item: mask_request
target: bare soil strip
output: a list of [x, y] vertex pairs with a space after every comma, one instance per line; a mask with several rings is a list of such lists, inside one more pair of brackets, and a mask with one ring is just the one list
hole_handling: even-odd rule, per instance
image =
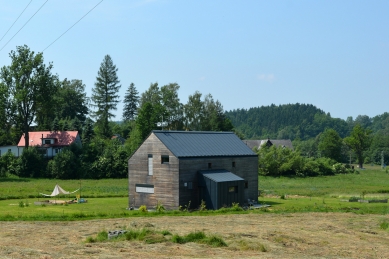
[[[67, 222], [0, 222], [0, 258], [155, 258], [389, 258], [389, 230], [380, 230], [380, 223], [385, 220], [389, 223], [389, 215], [358, 215], [347, 213], [297, 213], [295, 214], [263, 214], [207, 216], [154, 217], [113, 219]], [[204, 231], [207, 235], [214, 234], [221, 236], [229, 246], [225, 248], [214, 248], [203, 244], [189, 243], [181, 245], [169, 242], [157, 244], [146, 244], [142, 242], [121, 241], [117, 242], [89, 243], [84, 242], [88, 236], [94, 236], [102, 230], [115, 230], [130, 227], [142, 228], [146, 226], [159, 230], [168, 230], [172, 233], [183, 235], [195, 231]], [[261, 244], [266, 248], [266, 252], [260, 251]]]

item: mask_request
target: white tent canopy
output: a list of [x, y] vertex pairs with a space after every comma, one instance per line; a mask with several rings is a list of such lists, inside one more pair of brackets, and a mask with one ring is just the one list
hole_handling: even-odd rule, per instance
[[57, 184], [54, 188], [53, 192], [49, 195], [41, 193], [39, 193], [47, 197], [52, 197], [56, 196], [60, 194], [71, 194], [76, 192], [80, 189], [74, 190], [76, 191], [70, 192], [66, 191], [63, 189]]

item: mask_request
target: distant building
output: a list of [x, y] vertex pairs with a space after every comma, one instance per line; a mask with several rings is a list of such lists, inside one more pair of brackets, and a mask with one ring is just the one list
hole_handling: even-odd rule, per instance
[[118, 140], [123, 146], [126, 140], [118, 134], [113, 134], [115, 135], [112, 135], [111, 139], [113, 140], [114, 139]]
[[267, 139], [263, 140], [243, 140], [244, 143], [251, 149], [255, 148], [256, 146], [259, 150], [265, 143], [268, 147], [269, 146], [275, 145], [277, 147], [281, 147], [288, 148], [293, 150], [293, 145], [290, 139], [282, 140], [276, 140]]
[[0, 156], [2, 156], [6, 154], [7, 152], [11, 152], [14, 156], [18, 157], [19, 155], [19, 151], [17, 146], [13, 145], [9, 145], [5, 146], [1, 146], [0, 149]]
[[[50, 131], [38, 131], [34, 132], [29, 132], [29, 147], [36, 147], [47, 157], [54, 157], [60, 152], [62, 148], [68, 147], [74, 143], [81, 145], [81, 139], [77, 131], [58, 131], [54, 132]], [[17, 146], [19, 150], [18, 151], [18, 155], [21, 155], [25, 146], [25, 139], [23, 134]]]
[[128, 159], [129, 181], [129, 207], [144, 205], [154, 208], [159, 202], [168, 208], [176, 209], [180, 206], [185, 207], [190, 203], [190, 208], [197, 208], [203, 199], [208, 209], [218, 209], [224, 206], [230, 206], [234, 203], [245, 204], [249, 199], [258, 200], [258, 156], [249, 148], [232, 132], [153, 131], [132, 156]]

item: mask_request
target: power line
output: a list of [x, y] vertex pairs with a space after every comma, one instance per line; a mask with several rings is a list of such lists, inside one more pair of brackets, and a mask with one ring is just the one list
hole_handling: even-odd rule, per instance
[[65, 34], [71, 29], [86, 16], [93, 10], [102, 2], [104, 1], [102, 0], [98, 3], [83, 16], [69, 28], [56, 39], [50, 44], [41, 52], [43, 52], [53, 44]]
[[31, 0], [24, 9], [14, 22], [3, 36], [0, 40], [1, 41], [6, 35], [16, 22], [24, 12], [30, 4], [32, 1], [33, 0]]
[[23, 26], [15, 33], [12, 37], [0, 50], [0, 51], [4, 49], [7, 44], [20, 32], [25, 26], [41, 9], [48, 1], [49, 0], [45, 0], [47, 1], [35, 12]]

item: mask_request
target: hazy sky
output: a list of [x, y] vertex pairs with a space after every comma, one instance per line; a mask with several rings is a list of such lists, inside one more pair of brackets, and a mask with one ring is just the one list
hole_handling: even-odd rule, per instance
[[[94, 9], [58, 40], [53, 42], [102, 0], [34, 0], [0, 1], [0, 66], [10, 65], [9, 52], [26, 43], [35, 52], [44, 52], [45, 63], [52, 62], [54, 66], [53, 72], [61, 79], [81, 79], [86, 86], [87, 94], [91, 94], [100, 65], [105, 55], [109, 54], [117, 68], [122, 87], [119, 94], [123, 97], [131, 81], [140, 93], [148, 89], [151, 83], [158, 82], [160, 86], [173, 82], [180, 84], [179, 96], [182, 103], [186, 103], [189, 96], [197, 90], [204, 95], [209, 93], [224, 106], [224, 110], [293, 103], [312, 104], [336, 117], [345, 119], [349, 116], [366, 115], [371, 117], [389, 111], [389, 1], [344, 1], [286, 1], [175, 0], [104, 0]], [[123, 105], [119, 104], [115, 120], [121, 119]], [[23, 13], [10, 30], [6, 33], [25, 8]]]

